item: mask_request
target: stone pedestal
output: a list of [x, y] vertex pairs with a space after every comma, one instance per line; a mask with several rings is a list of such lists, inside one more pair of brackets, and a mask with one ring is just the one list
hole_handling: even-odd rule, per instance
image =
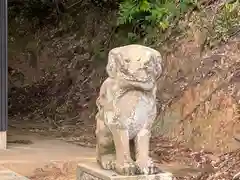
[[14, 172], [10, 170], [3, 168], [0, 167], [0, 180], [31, 180]]
[[173, 180], [172, 174], [167, 172], [165, 172], [153, 175], [145, 175], [127, 176], [121, 176], [112, 171], [103, 170], [96, 162], [91, 162], [93, 163], [84, 163], [78, 164], [77, 171], [77, 180]]

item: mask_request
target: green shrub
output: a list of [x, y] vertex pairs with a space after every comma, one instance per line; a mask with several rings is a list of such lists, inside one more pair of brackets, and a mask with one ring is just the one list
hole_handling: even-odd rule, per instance
[[222, 41], [226, 41], [232, 36], [239, 32], [240, 26], [240, 1], [238, 0], [232, 3], [228, 3], [224, 4], [221, 10], [219, 15], [217, 17], [215, 23], [215, 32], [217, 33], [217, 37], [216, 38], [220, 39]]
[[178, 2], [175, 0], [124, 0], [120, 3], [119, 7], [118, 20], [118, 25], [123, 25], [130, 24], [134, 26], [142, 29], [146, 29], [149, 26], [153, 27], [157, 27], [164, 31], [165, 30], [169, 27], [172, 21], [177, 17], [185, 13], [190, 5], [195, 5], [196, 3], [195, 1], [191, 0], [181, 0]]

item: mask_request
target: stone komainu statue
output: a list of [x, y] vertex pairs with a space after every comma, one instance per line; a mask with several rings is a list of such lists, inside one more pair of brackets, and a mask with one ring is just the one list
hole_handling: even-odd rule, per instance
[[153, 164], [149, 156], [149, 143], [151, 127], [156, 117], [156, 81], [160, 76], [162, 72], [162, 58], [160, 53], [153, 49], [139, 45], [129, 45], [121, 47], [115, 48], [109, 52], [107, 68], [106, 69], [109, 76], [102, 84], [97, 102], [98, 112], [96, 116], [97, 126], [96, 130], [97, 144], [97, 160], [103, 169], [113, 170], [122, 175], [149, 174], [156, 173], [157, 169]]

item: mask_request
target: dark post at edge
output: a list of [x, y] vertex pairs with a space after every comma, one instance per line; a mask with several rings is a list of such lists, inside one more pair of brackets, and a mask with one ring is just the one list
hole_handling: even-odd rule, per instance
[[8, 113], [8, 95], [7, 91], [8, 81], [8, 67], [7, 63], [8, 59], [8, 52], [7, 47], [8, 47], [7, 43], [8, 37], [7, 39], [8, 34], [7, 30], [8, 24], [8, 18], [7, 20], [8, 15], [7, 4], [7, 0], [0, 0], [0, 133], [3, 132], [7, 131], [7, 127]]

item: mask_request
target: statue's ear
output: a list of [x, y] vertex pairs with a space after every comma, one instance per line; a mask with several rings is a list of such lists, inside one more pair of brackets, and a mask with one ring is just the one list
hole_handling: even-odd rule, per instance
[[111, 77], [113, 78], [117, 76], [118, 71], [119, 67], [117, 66], [119, 66], [119, 62], [117, 61], [121, 60], [118, 58], [121, 58], [119, 52], [116, 51], [116, 49], [113, 49], [109, 52], [108, 57], [108, 63], [106, 67], [106, 70], [110, 78]]
[[159, 54], [161, 53], [157, 54], [157, 56], [155, 56], [155, 63], [154, 70], [156, 79], [157, 79], [161, 76], [162, 72], [162, 56]]

